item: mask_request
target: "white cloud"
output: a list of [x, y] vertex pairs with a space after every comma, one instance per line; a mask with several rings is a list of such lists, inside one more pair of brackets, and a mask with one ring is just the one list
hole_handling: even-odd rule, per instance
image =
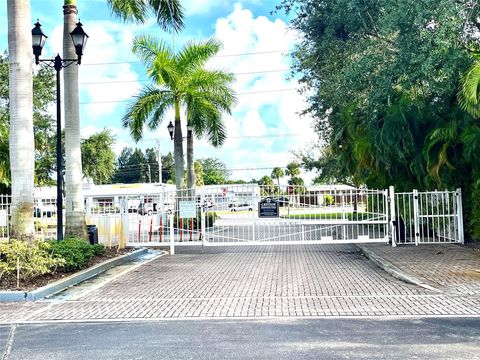
[[[215, 26], [215, 36], [225, 45], [221, 53], [208, 65], [214, 68], [222, 68], [235, 73], [250, 73], [237, 76], [235, 89], [238, 93], [238, 103], [233, 112], [233, 116], [225, 118], [229, 137], [221, 149], [213, 149], [204, 142], [197, 143], [196, 152], [197, 157], [215, 156], [221, 159], [232, 169], [248, 169], [263, 168], [257, 171], [251, 170], [235, 170], [232, 174], [232, 178], [243, 178], [247, 180], [272, 173], [270, 168], [278, 166], [283, 167], [295, 158], [290, 152], [304, 147], [316, 138], [311, 126], [311, 119], [298, 114], [307, 106], [304, 97], [294, 90], [278, 91], [298, 88], [298, 83], [294, 80], [287, 80], [291, 62], [288, 52], [294, 45], [298, 35], [279, 19], [272, 21], [263, 16], [255, 17], [252, 12], [237, 2], [232, 12], [228, 16], [218, 19]], [[309, 183], [312, 176], [304, 173], [304, 179]], [[246, 54], [242, 56], [228, 56], [234, 54]]]
[[[183, 0], [182, 4], [188, 16], [189, 15], [197, 15], [206, 14], [215, 9], [222, 8], [226, 8], [231, 6], [232, 0]], [[261, 0], [243, 0], [242, 2], [244, 3], [257, 4], [261, 3]]]

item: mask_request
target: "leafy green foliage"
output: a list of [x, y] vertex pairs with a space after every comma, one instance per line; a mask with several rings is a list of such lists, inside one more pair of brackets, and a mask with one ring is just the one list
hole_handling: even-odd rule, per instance
[[110, 131], [106, 129], [98, 133], [93, 134], [87, 139], [83, 140], [81, 145], [82, 161], [82, 167], [84, 175], [90, 177], [95, 184], [106, 184], [110, 183], [115, 170], [115, 154], [112, 149], [115, 140]]
[[230, 175], [230, 173], [227, 168], [225, 164], [216, 158], [205, 158], [197, 160], [202, 165], [203, 177], [203, 181], [205, 185], [220, 184], [224, 184]]
[[317, 182], [336, 181], [355, 185], [382, 188], [393, 185], [400, 190], [462, 187], [467, 196], [464, 205], [466, 223], [470, 225], [470, 234], [480, 237], [480, 231], [473, 231], [473, 224], [480, 224], [472, 204], [477, 202], [480, 189], [477, 181], [480, 168], [476, 157], [480, 136], [475, 119], [460, 107], [477, 116], [479, 80], [476, 54], [470, 50], [480, 27], [479, 17], [480, 3], [466, 0], [387, 0], [383, 1], [371, 0], [284, 0], [278, 8], [295, 13], [292, 26], [302, 34], [302, 41], [293, 54], [295, 71], [301, 74], [301, 82], [309, 95], [309, 107], [305, 110], [316, 119], [315, 127], [321, 140], [319, 148], [298, 154], [305, 168], [318, 170]]
[[50, 242], [38, 241], [34, 243], [12, 239], [8, 241], [0, 241], [0, 279], [4, 276], [18, 276], [18, 281], [27, 279], [53, 272], [56, 268], [64, 266], [65, 263], [63, 259], [51, 253], [51, 246]]
[[51, 251], [54, 256], [64, 259], [64, 263], [59, 267], [62, 271], [71, 272], [85, 267], [90, 259], [94, 256], [95, 252], [100, 250], [95, 248], [84, 240], [76, 238], [67, 238], [60, 242], [52, 241], [50, 243]]

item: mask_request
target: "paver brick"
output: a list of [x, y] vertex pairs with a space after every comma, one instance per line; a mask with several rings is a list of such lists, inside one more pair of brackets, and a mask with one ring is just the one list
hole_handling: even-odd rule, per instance
[[62, 320], [147, 319], [179, 318], [258, 317], [366, 316], [419, 315], [480, 315], [480, 297], [466, 294], [439, 294], [395, 279], [376, 267], [353, 245], [296, 245], [291, 246], [239, 247], [205, 248], [203, 254], [200, 248], [178, 247], [176, 256], [165, 256], [150, 262], [73, 301], [58, 301], [8, 306], [0, 304], [0, 322]]

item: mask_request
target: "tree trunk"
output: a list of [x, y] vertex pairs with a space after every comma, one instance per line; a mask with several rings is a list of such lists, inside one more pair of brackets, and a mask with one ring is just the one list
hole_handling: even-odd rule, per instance
[[33, 213], [34, 193], [34, 155], [33, 110], [32, 56], [31, 25], [30, 4], [29, 0], [7, 0], [9, 68], [9, 99], [10, 121], [10, 135], [9, 148], [12, 191], [11, 216], [12, 237], [19, 239], [33, 239], [34, 233]]
[[195, 195], [194, 190], [196, 183], [194, 167], [194, 160], [193, 137], [193, 133], [191, 133], [187, 138], [187, 185], [189, 200], [194, 200]]
[[184, 179], [184, 166], [183, 145], [183, 141], [180, 117], [180, 105], [178, 99], [175, 102], [175, 113], [174, 152], [175, 170], [176, 180], [175, 178], [177, 193], [181, 194], [183, 192], [184, 184], [183, 177]]
[[[82, 191], [82, 181], [83, 177], [81, 159], [80, 134], [79, 99], [78, 82], [78, 64], [73, 64], [64, 69], [64, 75], [65, 145], [65, 165], [66, 213], [66, 221], [65, 234], [86, 238], [86, 232], [84, 208], [84, 201]], [[77, 17], [77, 13], [76, 0], [65, 0], [63, 8], [64, 18], [63, 49], [63, 59], [76, 59], [77, 57], [70, 33], [76, 27]]]

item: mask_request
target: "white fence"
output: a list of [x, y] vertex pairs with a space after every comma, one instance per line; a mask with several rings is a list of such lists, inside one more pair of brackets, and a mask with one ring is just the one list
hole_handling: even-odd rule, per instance
[[464, 243], [464, 238], [462, 204], [461, 188], [454, 191], [441, 191], [419, 192], [415, 190], [411, 192], [394, 193], [393, 226], [392, 236], [394, 240], [394, 244], [414, 244], [447, 243]]
[[[401, 192], [396, 194], [392, 186], [389, 190], [356, 189], [346, 186], [294, 187], [285, 186], [238, 185], [210, 186], [178, 192], [159, 187], [159, 191], [151, 194], [90, 197], [86, 197], [86, 222], [97, 226], [100, 242], [108, 246], [160, 246], [201, 245], [205, 246], [283, 244], [392, 242], [393, 246], [400, 244], [459, 243], [464, 242], [461, 191]], [[36, 199], [34, 212], [37, 235], [44, 238], [56, 238], [56, 200]], [[0, 196], [0, 238], [9, 238], [9, 196]], [[267, 198], [279, 204], [279, 210], [275, 218], [262, 218], [259, 213], [259, 202]]]

